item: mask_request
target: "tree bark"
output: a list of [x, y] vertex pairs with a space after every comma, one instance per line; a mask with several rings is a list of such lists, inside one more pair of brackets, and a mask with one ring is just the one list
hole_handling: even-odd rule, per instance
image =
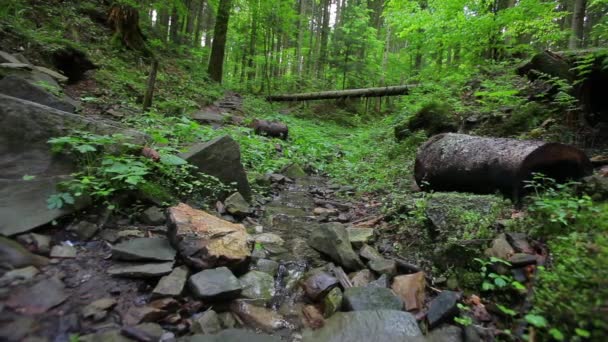
[[212, 44], [211, 54], [208, 69], [208, 73], [211, 79], [219, 83], [222, 83], [223, 66], [229, 19], [231, 8], [231, 0], [220, 0], [214, 32], [214, 38]]
[[139, 26], [139, 13], [136, 8], [126, 5], [115, 4], [111, 7], [108, 18], [109, 22], [113, 28], [116, 35], [118, 35], [125, 46], [133, 50], [143, 51], [148, 54], [149, 52], [146, 47], [144, 39]]
[[571, 146], [555, 143], [475, 136], [452, 133], [446, 133], [431, 137], [419, 150], [416, 159], [414, 173], [417, 184], [426, 190], [449, 191], [462, 191], [480, 193], [492, 193], [498, 190], [506, 196], [511, 196], [516, 201], [524, 195], [524, 181], [531, 179], [533, 173], [537, 172], [560, 181], [582, 177], [591, 173], [592, 169], [590, 162], [584, 152]]
[[568, 47], [570, 49], [575, 49], [580, 48], [583, 40], [585, 14], [586, 10], [587, 0], [575, 0], [574, 5], [571, 28], [572, 31], [571, 34]]
[[171, 17], [170, 28], [170, 37], [171, 41], [175, 43], [179, 43], [179, 31], [180, 27], [179, 22], [179, 16], [178, 11], [176, 7], [174, 7], [172, 11]]
[[147, 83], [147, 87], [143, 102], [143, 110], [144, 112], [151, 106], [152, 102], [155, 85], [158, 68], [158, 61], [155, 57], [152, 62], [151, 70], [149, 75]]
[[327, 56], [329, 33], [330, 9], [331, 0], [323, 0], [322, 17], [322, 22], [320, 43], [319, 56], [317, 68], [317, 77], [322, 77], [324, 73], [324, 69], [327, 62]]
[[402, 95], [407, 95], [410, 89], [417, 85], [403, 85], [401, 86], [392, 86], [371, 88], [353, 89], [334, 91], [329, 91], [305, 93], [294, 94], [272, 95], [267, 97], [267, 101], [274, 101], [278, 102], [285, 101], [307, 101], [312, 100], [335, 99], [371, 97], [393, 96]]

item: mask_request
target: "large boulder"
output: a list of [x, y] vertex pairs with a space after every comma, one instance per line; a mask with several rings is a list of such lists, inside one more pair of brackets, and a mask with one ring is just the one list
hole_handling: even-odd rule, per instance
[[249, 236], [243, 225], [229, 222], [214, 216], [204, 211], [195, 209], [182, 203], [167, 210], [168, 224], [169, 228], [168, 235], [171, 243], [186, 262], [196, 269], [205, 269], [222, 266], [226, 266], [234, 269], [244, 267], [249, 260], [251, 249], [248, 243]]
[[303, 333], [303, 342], [348, 342], [355, 341], [378, 342], [424, 341], [422, 334], [414, 316], [406, 312], [394, 310], [374, 310], [368, 311], [341, 312], [337, 313], [327, 320], [324, 327], [316, 331], [306, 330]]
[[180, 157], [186, 160], [191, 164], [197, 167], [200, 172], [216, 177], [225, 184], [236, 183], [238, 192], [242, 194], [247, 200], [251, 200], [251, 189], [247, 179], [247, 175], [241, 162], [240, 148], [237, 142], [229, 136], [225, 135], [214, 139], [205, 143], [198, 144], [191, 146], [187, 152], [181, 154]]
[[76, 110], [74, 105], [61, 99], [40, 86], [33, 84], [22, 78], [15, 76], [8, 76], [0, 80], [0, 93], [45, 105], [56, 109], [72, 113]]
[[[134, 142], [143, 143], [146, 137], [139, 132], [125, 130], [114, 124], [88, 118], [59, 110], [21, 99], [0, 94], [0, 171], [0, 235], [13, 235], [25, 232], [72, 212], [85, 203], [79, 203], [75, 206], [49, 210], [46, 202], [50, 195], [57, 193], [56, 186], [59, 182], [66, 180], [74, 170], [72, 163], [64, 157], [52, 153], [50, 146], [47, 142], [50, 138], [67, 135], [76, 129], [89, 131], [100, 134], [110, 134], [121, 132], [136, 138]], [[33, 180], [24, 180], [24, 175], [35, 176]]]

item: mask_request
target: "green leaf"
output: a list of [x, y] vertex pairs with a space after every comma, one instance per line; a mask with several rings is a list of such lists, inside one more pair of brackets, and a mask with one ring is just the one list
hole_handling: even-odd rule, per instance
[[589, 331], [584, 329], [579, 328], [575, 328], [575, 333], [579, 336], [585, 338], [589, 338], [591, 335]]
[[564, 336], [562, 333], [562, 332], [555, 328], [551, 328], [549, 331], [549, 333], [554, 339], [558, 341], [562, 341], [564, 340]]
[[62, 193], [61, 196], [62, 200], [67, 204], [73, 204], [75, 203], [75, 199], [74, 198], [71, 194], [67, 193]]
[[518, 313], [517, 312], [509, 308], [499, 304], [496, 304], [496, 305], [499, 309], [502, 312], [509, 316], [514, 316]]
[[175, 166], [180, 165], [184, 165], [188, 163], [187, 161], [175, 155], [167, 154], [162, 154], [160, 158], [160, 162], [166, 165], [170, 165]]
[[25, 175], [21, 178], [25, 181], [30, 181], [36, 178], [36, 176], [32, 175]]
[[530, 324], [538, 328], [543, 328], [547, 326], [547, 322], [545, 318], [543, 316], [532, 314], [528, 314], [523, 318]]
[[82, 144], [84, 145], [79, 145], [75, 146], [75, 149], [81, 153], [93, 152], [97, 151], [95, 147], [91, 145], [87, 144]]
[[60, 195], [54, 194], [55, 195], [51, 195], [47, 200], [47, 208], [52, 210], [55, 209], [61, 209], [59, 208], [63, 207], [63, 201]]

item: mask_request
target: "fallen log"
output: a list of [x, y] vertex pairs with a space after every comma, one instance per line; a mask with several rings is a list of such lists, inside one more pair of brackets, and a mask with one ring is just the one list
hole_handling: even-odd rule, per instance
[[410, 89], [417, 86], [415, 85], [402, 85], [400, 86], [393, 86], [370, 88], [353, 89], [333, 91], [328, 91], [292, 94], [272, 95], [268, 96], [267, 100], [272, 102], [289, 101], [304, 101], [330, 99], [350, 98], [369, 97], [376, 97], [391, 96], [404, 95], [408, 94]]
[[414, 173], [417, 184], [424, 190], [455, 191], [464, 191], [478, 193], [492, 193], [497, 190], [514, 200], [519, 200], [524, 194], [524, 181], [532, 179], [532, 173], [541, 173], [560, 182], [570, 179], [580, 178], [591, 173], [592, 167], [585, 153], [574, 147], [557, 143], [474, 136], [452, 133], [446, 133], [431, 137], [419, 150], [416, 158]]

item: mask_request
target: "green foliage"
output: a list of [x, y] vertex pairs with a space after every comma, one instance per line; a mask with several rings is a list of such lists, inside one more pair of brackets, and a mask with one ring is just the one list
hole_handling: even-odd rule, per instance
[[480, 272], [483, 278], [482, 289], [484, 291], [491, 291], [504, 290], [510, 288], [520, 291], [526, 288], [522, 284], [514, 280], [512, 276], [498, 273], [492, 271], [497, 265], [501, 264], [505, 266], [512, 266], [509, 262], [496, 257], [492, 257], [488, 260], [476, 258], [474, 260], [481, 264]]

